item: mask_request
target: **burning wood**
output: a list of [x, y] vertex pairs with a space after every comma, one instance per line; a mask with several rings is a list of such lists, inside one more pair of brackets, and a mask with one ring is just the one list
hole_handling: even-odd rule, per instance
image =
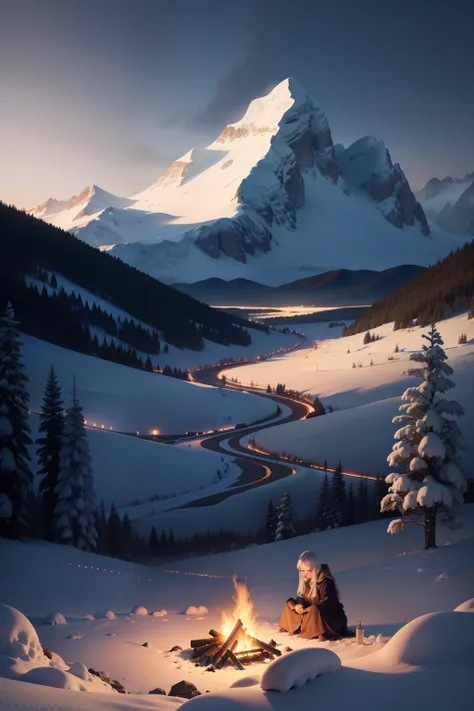
[[217, 669], [222, 668], [225, 664], [230, 663], [240, 670], [244, 669], [245, 664], [281, 656], [281, 651], [272, 643], [268, 644], [248, 634], [240, 618], [236, 622], [230, 633], [226, 638], [214, 630], [209, 630], [210, 638], [191, 641], [191, 646], [194, 650], [195, 664], [211, 664]]

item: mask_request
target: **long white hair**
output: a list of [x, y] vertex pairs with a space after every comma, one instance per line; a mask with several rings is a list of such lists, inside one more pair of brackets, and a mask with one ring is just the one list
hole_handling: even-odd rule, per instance
[[313, 573], [310, 582], [310, 597], [312, 598], [316, 596], [316, 583], [317, 577], [321, 569], [321, 564], [315, 553], [312, 551], [304, 551], [300, 556], [297, 563], [297, 568], [299, 572], [299, 580], [297, 592], [297, 596], [305, 596], [306, 590], [306, 583], [301, 574], [301, 568], [304, 567], [313, 569]]

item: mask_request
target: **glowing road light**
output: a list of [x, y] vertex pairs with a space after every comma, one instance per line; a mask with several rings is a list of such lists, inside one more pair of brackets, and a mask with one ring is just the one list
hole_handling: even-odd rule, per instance
[[87, 425], [87, 421], [85, 418], [84, 423], [85, 424]]
[[104, 429], [104, 425], [102, 423], [101, 428]]
[[156, 436], [157, 435], [159, 434], [159, 430], [157, 429], [153, 429], [151, 433], [151, 434]]
[[95, 422], [93, 422], [93, 427], [96, 427], [97, 426]]

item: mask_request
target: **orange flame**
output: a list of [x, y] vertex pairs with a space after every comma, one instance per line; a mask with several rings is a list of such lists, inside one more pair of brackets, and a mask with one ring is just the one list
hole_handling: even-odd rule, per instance
[[[223, 612], [221, 626], [223, 635], [227, 637], [231, 632], [237, 620], [240, 619], [247, 633], [253, 636], [257, 636], [257, 617], [249, 591], [245, 583], [238, 581], [235, 574], [233, 580], [235, 591], [233, 598], [235, 605], [234, 609], [230, 616]], [[242, 635], [238, 645], [234, 651], [243, 651], [252, 648], [252, 643]]]

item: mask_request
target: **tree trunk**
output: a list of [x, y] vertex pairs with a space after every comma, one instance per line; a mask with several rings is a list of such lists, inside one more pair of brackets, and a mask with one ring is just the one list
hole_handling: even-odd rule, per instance
[[434, 507], [425, 512], [425, 550], [437, 547], [436, 542], [436, 512]]

